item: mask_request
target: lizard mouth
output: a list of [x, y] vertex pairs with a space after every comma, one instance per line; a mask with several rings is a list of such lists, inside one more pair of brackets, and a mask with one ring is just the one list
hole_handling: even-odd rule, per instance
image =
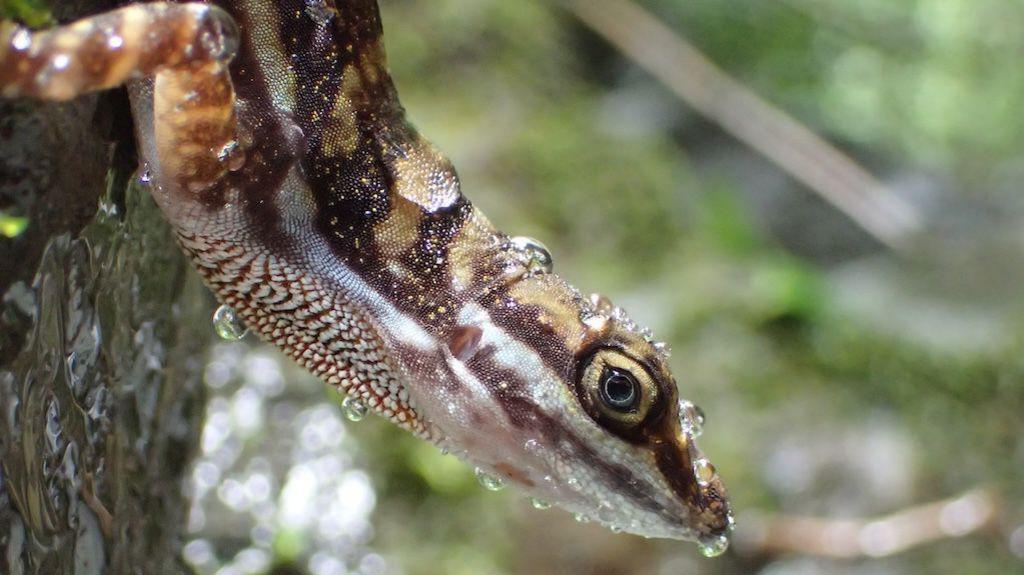
[[714, 467], [703, 455], [689, 436], [682, 441], [668, 441], [655, 447], [655, 460], [659, 470], [677, 497], [689, 512], [688, 522], [698, 538], [702, 539], [724, 535], [731, 529], [732, 519], [726, 491]]

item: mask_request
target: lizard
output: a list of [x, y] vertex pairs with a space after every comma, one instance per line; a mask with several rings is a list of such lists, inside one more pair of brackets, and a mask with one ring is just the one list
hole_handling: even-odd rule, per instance
[[552, 257], [540, 242], [501, 233], [463, 194], [451, 162], [408, 122], [388, 72], [377, 0], [217, 0], [213, 2], [141, 2], [38, 32], [7, 22], [0, 25], [0, 96], [65, 101], [89, 92], [127, 86], [140, 154], [140, 174], [205, 285], [255, 333], [355, 402], [476, 466], [491, 487], [511, 482], [531, 496], [623, 532], [696, 541], [707, 556], [725, 552], [733, 522], [725, 487], [696, 442], [703, 416], [695, 405], [680, 398], [666, 347], [603, 295], [585, 296], [552, 271]]

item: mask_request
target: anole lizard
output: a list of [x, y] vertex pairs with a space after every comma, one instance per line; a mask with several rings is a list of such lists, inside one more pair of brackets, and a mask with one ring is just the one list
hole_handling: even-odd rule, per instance
[[0, 95], [58, 100], [128, 84], [145, 178], [186, 253], [213, 292], [253, 330], [320, 378], [399, 425], [452, 451], [499, 481], [513, 483], [532, 496], [617, 529], [642, 535], [697, 540], [708, 555], [724, 552], [732, 518], [721, 481], [694, 441], [701, 416], [692, 404], [680, 400], [664, 348], [603, 296], [586, 297], [552, 272], [550, 256], [540, 243], [500, 233], [463, 195], [451, 163], [407, 122], [386, 66], [378, 8], [374, 0], [220, 0], [212, 4], [159, 2], [138, 4], [37, 33], [7, 23], [0, 28]]

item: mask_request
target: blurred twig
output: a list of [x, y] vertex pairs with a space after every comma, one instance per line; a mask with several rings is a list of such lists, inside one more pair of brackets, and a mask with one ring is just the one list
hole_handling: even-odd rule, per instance
[[894, 249], [901, 250], [921, 225], [917, 211], [850, 158], [787, 114], [769, 104], [720, 69], [698, 50], [644, 9], [629, 0], [560, 0], [568, 11], [627, 55], [700, 113], [760, 153], [846, 214], [876, 239]]
[[736, 535], [736, 551], [750, 555], [774, 555], [791, 553], [836, 558], [884, 557], [894, 555], [915, 547], [947, 539], [964, 536], [997, 526], [1000, 518], [998, 497], [994, 491], [985, 488], [969, 491], [955, 498], [910, 508], [881, 518], [837, 520], [776, 515], [770, 516], [741, 518]]

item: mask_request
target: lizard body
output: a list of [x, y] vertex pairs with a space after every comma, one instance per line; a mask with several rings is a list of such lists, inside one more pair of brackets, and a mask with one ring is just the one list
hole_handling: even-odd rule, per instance
[[651, 536], [698, 540], [712, 553], [724, 550], [731, 519], [723, 486], [695, 442], [696, 411], [680, 399], [663, 348], [604, 297], [585, 297], [551, 271], [550, 257], [540, 244], [499, 232], [463, 195], [450, 162], [408, 123], [387, 70], [377, 5], [374, 0], [221, 0], [211, 4], [140, 3], [58, 28], [34, 33], [10, 25], [0, 28], [0, 92], [7, 97], [27, 96], [59, 100], [128, 83], [145, 177], [183, 248], [207, 284], [249, 327], [317, 376], [387, 418], [536, 497], [621, 530]]

